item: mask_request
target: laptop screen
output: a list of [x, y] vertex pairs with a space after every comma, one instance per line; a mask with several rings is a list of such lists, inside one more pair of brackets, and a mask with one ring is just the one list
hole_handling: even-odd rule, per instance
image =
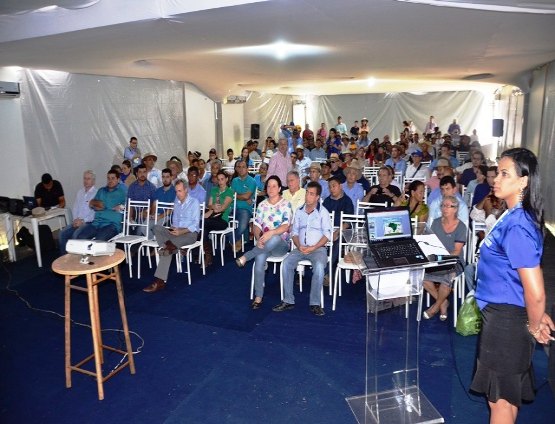
[[366, 220], [368, 236], [368, 241], [378, 241], [403, 238], [412, 238], [412, 231], [409, 210], [406, 208], [378, 208], [366, 210]]

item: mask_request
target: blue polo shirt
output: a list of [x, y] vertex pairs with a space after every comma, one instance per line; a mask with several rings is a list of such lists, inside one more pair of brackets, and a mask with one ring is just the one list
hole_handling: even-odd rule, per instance
[[480, 258], [477, 269], [477, 287], [475, 297], [481, 310], [489, 303], [500, 304], [507, 304], [525, 307], [524, 290], [518, 272], [518, 268], [533, 268], [539, 265], [543, 252], [543, 236], [531, 217], [519, 204], [504, 214], [483, 241], [480, 250]]
[[[256, 190], [256, 183], [254, 179], [250, 175], [246, 175], [244, 179], [237, 177], [232, 180], [231, 187], [237, 194], [244, 194], [250, 192], [252, 198]], [[252, 203], [249, 204], [246, 200], [237, 200], [236, 205], [236, 209], [246, 209], [252, 211], [253, 207]]]

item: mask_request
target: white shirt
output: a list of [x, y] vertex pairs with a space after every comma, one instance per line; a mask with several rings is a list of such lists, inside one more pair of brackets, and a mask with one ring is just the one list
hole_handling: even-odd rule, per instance
[[162, 180], [162, 175], [161, 170], [160, 170], [156, 168], [152, 168], [152, 170], [148, 172], [147, 177], [148, 181], [150, 181], [157, 188], [161, 187], [163, 185]]
[[97, 187], [93, 186], [86, 191], [84, 187], [83, 187], [78, 191], [76, 197], [75, 202], [72, 208], [73, 219], [82, 219], [85, 223], [92, 222], [94, 218], [95, 212], [89, 205], [90, 200], [94, 199], [97, 192]]

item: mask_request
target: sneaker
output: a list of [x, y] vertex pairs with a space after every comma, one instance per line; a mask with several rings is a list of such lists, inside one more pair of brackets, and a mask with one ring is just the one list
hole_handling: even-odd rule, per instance
[[310, 309], [313, 314], [317, 316], [321, 316], [325, 315], [325, 313], [323, 309], [322, 309], [320, 305], [313, 305], [309, 307], [311, 308]]
[[294, 304], [290, 304], [283, 302], [280, 303], [280, 304], [273, 307], [272, 310], [275, 312], [280, 312], [289, 310], [293, 309], [295, 305]]

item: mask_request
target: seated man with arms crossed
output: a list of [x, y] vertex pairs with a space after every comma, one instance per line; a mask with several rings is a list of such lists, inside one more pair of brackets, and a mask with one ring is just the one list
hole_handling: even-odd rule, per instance
[[188, 194], [188, 184], [182, 180], [178, 180], [175, 184], [175, 188], [176, 196], [174, 204], [174, 209], [172, 217], [172, 227], [169, 229], [160, 224], [155, 227], [154, 232], [159, 248], [160, 260], [154, 276], [154, 282], [143, 289], [144, 292], [151, 293], [161, 290], [165, 287], [173, 255], [176, 253], [178, 248], [196, 242], [198, 237], [200, 218], [200, 209], [198, 200]]
[[321, 186], [316, 182], [309, 182], [306, 188], [305, 204], [297, 210], [294, 216], [291, 234], [295, 247], [284, 260], [283, 264], [284, 292], [284, 299], [280, 304], [274, 307], [272, 311], [279, 312], [286, 311], [294, 308], [295, 302], [293, 291], [293, 284], [294, 274], [299, 261], [304, 260], [309, 260], [313, 266], [310, 296], [310, 311], [317, 316], [326, 315], [320, 303], [323, 280], [328, 257], [326, 250], [326, 244], [332, 237], [332, 232], [329, 213], [325, 207], [320, 204]]
[[61, 230], [59, 234], [59, 242], [60, 254], [63, 255], [67, 253], [65, 248], [68, 240], [72, 238], [78, 238], [79, 234], [86, 224], [91, 223], [95, 216], [95, 211], [90, 207], [89, 203], [95, 196], [97, 192], [97, 188], [94, 186], [96, 177], [93, 171], [88, 170], [83, 173], [83, 187], [78, 191], [72, 210], [73, 220], [72, 224]]
[[98, 190], [93, 200], [88, 203], [95, 212], [94, 220], [90, 223], [85, 225], [76, 238], [81, 239], [94, 239], [107, 241], [119, 233], [122, 227], [122, 216], [121, 212], [125, 206], [126, 198], [126, 191], [119, 186], [119, 173], [113, 169], [107, 172], [107, 185]]

